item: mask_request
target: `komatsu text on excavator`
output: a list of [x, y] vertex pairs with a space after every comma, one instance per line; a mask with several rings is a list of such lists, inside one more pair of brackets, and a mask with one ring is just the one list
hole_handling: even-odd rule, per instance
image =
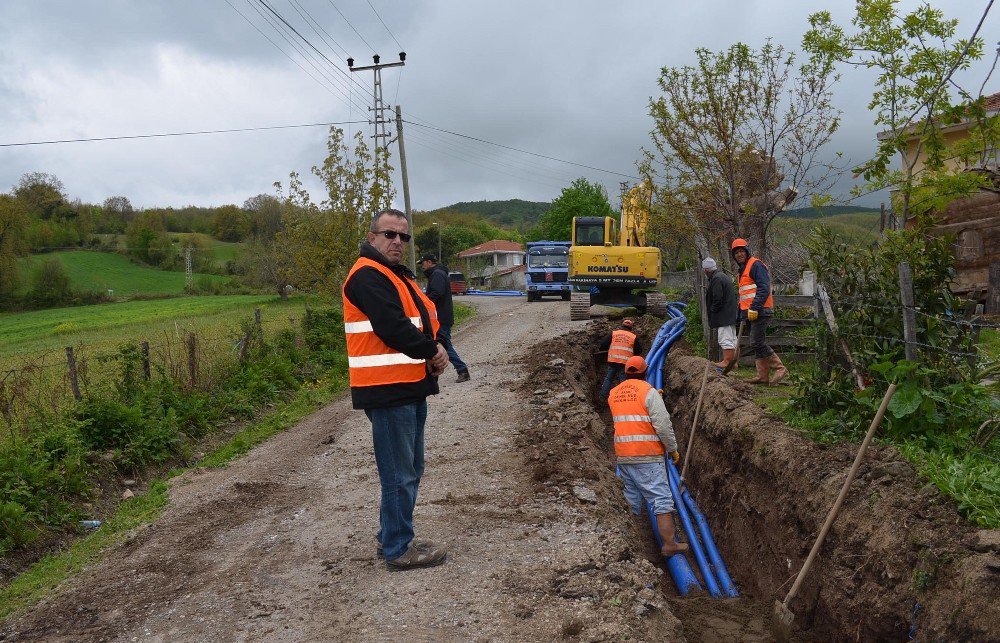
[[666, 315], [666, 296], [656, 290], [660, 286], [661, 272], [661, 253], [657, 247], [647, 245], [646, 235], [652, 191], [645, 185], [641, 184], [632, 188], [622, 200], [621, 222], [620, 229], [613, 217], [574, 217], [569, 262], [568, 280], [574, 287], [571, 297], [571, 320], [589, 319], [591, 305], [632, 305], [641, 312], [662, 316]]

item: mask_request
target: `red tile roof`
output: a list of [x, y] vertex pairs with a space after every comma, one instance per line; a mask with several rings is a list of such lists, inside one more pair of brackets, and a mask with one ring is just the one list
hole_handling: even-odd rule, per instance
[[501, 252], [524, 252], [525, 248], [523, 244], [502, 240], [492, 240], [465, 250], [459, 252], [457, 256], [461, 258]]
[[987, 112], [992, 111], [1000, 110], [1000, 92], [984, 97], [984, 107]]

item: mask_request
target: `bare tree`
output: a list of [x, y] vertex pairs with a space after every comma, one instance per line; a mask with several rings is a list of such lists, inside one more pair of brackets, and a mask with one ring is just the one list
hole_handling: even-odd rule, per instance
[[840, 112], [831, 105], [831, 89], [836, 80], [830, 61], [813, 61], [797, 66], [794, 53], [769, 41], [757, 51], [740, 42], [720, 53], [697, 49], [697, 65], [662, 69], [658, 84], [663, 94], [649, 103], [655, 126], [651, 134], [655, 152], [646, 151], [645, 173], [658, 182], [659, 201], [680, 203], [689, 226], [695, 231], [696, 244], [701, 254], [721, 253], [729, 238], [745, 236], [760, 254], [766, 254], [768, 226], [777, 213], [805, 197], [821, 198], [833, 183], [839, 168], [818, 156], [839, 126]]

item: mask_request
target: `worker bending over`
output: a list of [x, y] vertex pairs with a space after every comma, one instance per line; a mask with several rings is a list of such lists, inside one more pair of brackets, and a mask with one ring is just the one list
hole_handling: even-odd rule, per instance
[[[766, 344], [766, 330], [774, 309], [771, 282], [768, 268], [762, 261], [751, 255], [746, 241], [740, 237], [732, 242], [731, 253], [738, 266], [739, 319], [749, 323], [752, 347], [755, 353], [757, 376], [749, 382], [759, 384], [776, 384], [786, 376], [788, 371], [772, 348]], [[768, 380], [771, 369], [775, 370], [773, 379]]]
[[624, 494], [634, 514], [641, 515], [644, 501], [649, 503], [656, 518], [656, 526], [663, 544], [660, 552], [667, 557], [688, 550], [688, 544], [675, 542], [675, 528], [672, 515], [675, 503], [669, 486], [664, 456], [668, 453], [676, 466], [680, 459], [670, 417], [659, 392], [643, 379], [648, 366], [642, 356], [633, 356], [628, 359], [625, 366], [625, 380], [610, 392], [609, 403], [614, 423], [614, 442], [619, 473], [624, 483]]
[[628, 359], [635, 354], [642, 352], [641, 343], [637, 336], [633, 331], [633, 321], [629, 319], [624, 319], [618, 328], [604, 337], [599, 347], [601, 351], [607, 350], [607, 372], [600, 391], [600, 400], [606, 400], [612, 388], [620, 383], [625, 377], [625, 365]]

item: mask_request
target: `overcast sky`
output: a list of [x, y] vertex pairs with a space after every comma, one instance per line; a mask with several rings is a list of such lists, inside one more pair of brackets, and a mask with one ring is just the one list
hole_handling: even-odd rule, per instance
[[[266, 10], [250, 0], [4, 0], [0, 5], [0, 143], [367, 120], [372, 72], [347, 73], [346, 55], [369, 65], [373, 51], [394, 62], [401, 47], [408, 53], [405, 67], [382, 71], [385, 103], [401, 105], [405, 119], [608, 172], [548, 160], [412, 125], [403, 126], [414, 209], [430, 209], [461, 201], [516, 198], [549, 202], [577, 176], [603, 183], [617, 206], [618, 182], [633, 174], [641, 146], [649, 146], [648, 104], [661, 67], [690, 64], [696, 47], [720, 50], [739, 40], [758, 47], [767, 36], [797, 49], [810, 12], [828, 8], [841, 25], [849, 22], [854, 2], [753, 0], [613, 2], [584, 0], [491, 2], [468, 0], [266, 0], [336, 65], [337, 70], [310, 50], [312, 62], [301, 55], [257, 12]], [[45, 171], [60, 177], [70, 197], [98, 203], [113, 195], [125, 195], [137, 206], [222, 205], [269, 192], [293, 170], [305, 174], [326, 155], [324, 127], [195, 136], [0, 148], [0, 192], [9, 189], [25, 171]], [[845, 69], [834, 101], [844, 113], [843, 125], [829, 149], [859, 162], [871, 154], [875, 132], [866, 105], [873, 90], [870, 77]], [[985, 4], [981, 0], [936, 1], [961, 22], [960, 34], [970, 34]], [[981, 31], [991, 55], [1000, 34], [994, 11]], [[988, 65], [984, 62], [966, 75], [982, 79]], [[837, 196], [847, 197], [850, 177], [837, 185]], [[372, 130], [364, 123], [344, 126], [347, 131]], [[1000, 79], [992, 80], [985, 93], [1000, 91]], [[860, 204], [878, 206], [878, 194]]]

